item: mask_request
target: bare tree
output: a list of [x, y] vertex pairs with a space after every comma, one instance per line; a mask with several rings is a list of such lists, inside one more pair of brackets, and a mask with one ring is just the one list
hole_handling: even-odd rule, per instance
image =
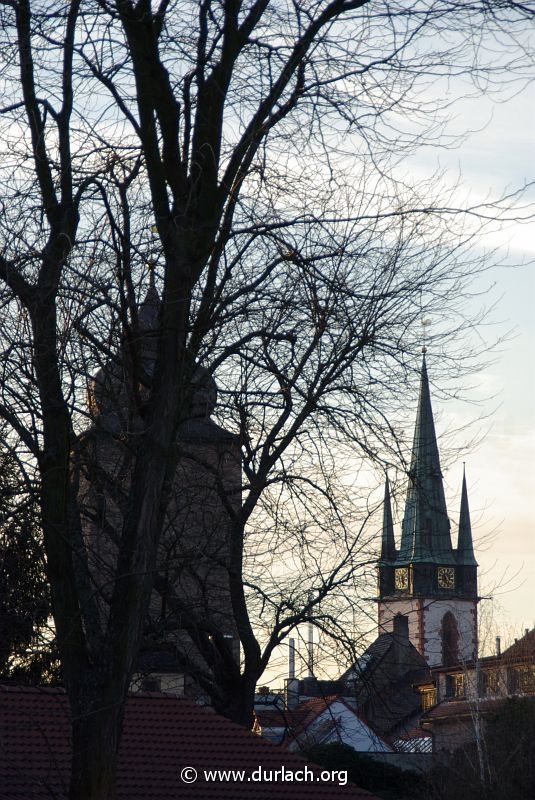
[[[460, 4], [438, 0], [421, 6], [351, 0], [294, 3], [256, 2], [201, 3], [51, 2], [46, 9], [30, 0], [7, 0], [1, 4], [4, 147], [2, 170], [2, 290], [5, 376], [0, 411], [19, 442], [19, 451], [39, 472], [44, 545], [59, 650], [73, 717], [72, 798], [112, 798], [124, 703], [134, 669], [153, 590], [162, 530], [168, 518], [180, 449], [175, 446], [178, 430], [191, 412], [194, 379], [199, 361], [216, 371], [224, 388], [221, 417], [233, 420], [241, 437], [245, 480], [243, 502], [227, 506], [230, 520], [228, 588], [245, 667], [239, 673], [217, 631], [198, 620], [190, 632], [216, 672], [227, 676], [213, 691], [233, 718], [248, 720], [255, 685], [274, 647], [301, 620], [336, 628], [333, 612], [318, 612], [328, 593], [342, 592], [355, 575], [355, 545], [348, 531], [342, 544], [334, 531], [344, 529], [329, 463], [332, 444], [379, 459], [393, 447], [385, 404], [399, 408], [418, 316], [429, 309], [439, 313], [438, 341], [465, 325], [462, 305], [452, 323], [450, 300], [457, 300], [470, 260], [466, 250], [475, 231], [458, 234], [459, 218], [450, 204], [396, 178], [395, 160], [422, 142], [441, 141], [440, 104], [421, 100], [433, 80], [460, 68], [491, 84], [525, 64], [516, 40], [533, 9], [512, 2]], [[82, 433], [87, 414], [83, 398], [90, 373], [116, 355], [118, 346], [125, 355], [127, 410], [132, 424], [124, 441], [128, 473], [105, 616], [94, 582], [78, 501], [85, 454]], [[298, 547], [293, 570], [309, 569], [301, 593], [272, 571], [268, 590], [250, 575], [247, 558], [262, 561], [253, 530], [263, 523], [262, 502], [276, 541], [287, 522]], [[154, 331], [153, 369], [146, 371], [137, 301], [142, 263], [155, 262], [163, 302]], [[268, 646], [262, 651], [254, 629], [248, 588], [261, 618], [271, 608]], [[471, 209], [480, 218], [500, 216], [504, 206]], [[294, 528], [292, 503], [306, 510], [304, 525]], [[339, 548], [330, 566], [321, 559], [321, 546]], [[500, 38], [500, 59], [492, 53], [492, 37]], [[310, 537], [324, 524], [332, 534]]]

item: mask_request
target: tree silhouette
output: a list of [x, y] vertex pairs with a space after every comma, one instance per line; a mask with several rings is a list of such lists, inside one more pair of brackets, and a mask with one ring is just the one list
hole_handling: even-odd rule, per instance
[[[3, 375], [0, 408], [20, 455], [38, 475], [43, 543], [59, 652], [73, 718], [71, 800], [111, 800], [125, 699], [134, 672], [158, 568], [158, 554], [178, 461], [177, 432], [191, 412], [192, 381], [199, 363], [217, 373], [223, 388], [221, 414], [237, 421], [245, 474], [242, 505], [233, 513], [227, 581], [245, 669], [230, 680], [234, 719], [250, 720], [256, 680], [268, 663], [271, 648], [261, 650], [249, 596], [261, 621], [269, 608], [268, 639], [276, 646], [297, 623], [309, 620], [340, 632], [339, 613], [322, 608], [330, 592], [342, 597], [353, 575], [358, 547], [343, 525], [330, 447], [337, 445], [340, 459], [366, 456], [378, 460], [399, 449], [389, 422], [401, 410], [421, 313], [436, 312], [436, 348], [473, 323], [462, 303], [463, 281], [482, 267], [469, 250], [479, 232], [430, 180], [417, 187], [396, 172], [398, 159], [422, 145], [442, 141], [441, 113], [448, 104], [436, 85], [436, 103], [425, 101], [433, 81], [460, 71], [492, 83], [522, 73], [527, 53], [517, 44], [533, 11], [525, 4], [432, 0], [425, 5], [359, 0], [152, 2], [148, 0], [54, 0], [45, 6], [31, 0], [6, 0], [0, 4], [3, 81], [0, 246]], [[84, 536], [79, 504], [87, 389], [91, 374], [116, 354], [119, 343], [129, 351], [127, 414], [133, 425], [121, 442], [130, 454], [129, 479], [104, 620]], [[137, 291], [146, 262], [156, 270], [162, 298], [152, 374], [147, 373], [140, 344]], [[262, 559], [276, 544], [279, 562], [310, 569], [304, 584], [281, 582], [274, 561], [267, 569]], [[215, 633], [198, 624], [192, 633], [208, 655], [214, 641], [216, 664], [226, 654]], [[506, 213], [505, 202], [469, 209], [469, 218], [484, 221]], [[463, 361], [452, 348], [445, 364], [462, 369], [472, 354], [465, 348]], [[265, 527], [259, 508], [272, 520], [262, 544], [254, 532]], [[246, 571], [254, 559], [268, 588]], [[325, 565], [322, 553], [337, 550], [337, 563]], [[281, 534], [291, 522], [291, 553]]]

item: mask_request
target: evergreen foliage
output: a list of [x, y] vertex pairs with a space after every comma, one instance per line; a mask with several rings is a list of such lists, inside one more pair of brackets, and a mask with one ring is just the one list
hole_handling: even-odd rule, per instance
[[402, 769], [365, 753], [357, 752], [347, 744], [337, 742], [321, 745], [315, 744], [304, 753], [310, 760], [330, 770], [346, 770], [349, 781], [373, 793], [384, 800], [412, 800], [415, 790], [422, 785], [422, 778], [413, 771]]
[[49, 589], [46, 579], [36, 498], [30, 493], [25, 485], [17, 462], [9, 452], [0, 451], [0, 681], [10, 680], [33, 685], [55, 681], [58, 677], [58, 667], [52, 633], [47, 624], [51, 614]]

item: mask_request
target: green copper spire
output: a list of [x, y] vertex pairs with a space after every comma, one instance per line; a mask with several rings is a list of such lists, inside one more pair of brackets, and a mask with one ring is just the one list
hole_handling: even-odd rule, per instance
[[386, 477], [384, 498], [383, 511], [382, 548], [381, 546], [381, 562], [385, 563], [395, 561], [396, 557], [396, 553], [393, 522], [391, 507], [390, 493], [388, 475]]
[[402, 526], [401, 548], [397, 558], [397, 562], [422, 562], [455, 564], [455, 558], [451, 544], [450, 527], [446, 505], [432, 410], [425, 354], [424, 350], [421, 375], [419, 402], [415, 428], [404, 519]]
[[463, 467], [463, 476], [459, 524], [457, 554], [457, 563], [470, 566], [478, 566], [474, 554], [471, 527], [469, 507], [465, 471]]

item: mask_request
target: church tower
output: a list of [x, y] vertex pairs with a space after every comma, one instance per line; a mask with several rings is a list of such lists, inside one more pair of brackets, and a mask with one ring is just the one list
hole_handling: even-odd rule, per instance
[[410, 640], [431, 666], [452, 664], [473, 659], [477, 653], [477, 564], [474, 556], [466, 481], [463, 475], [457, 547], [453, 548], [432, 410], [426, 361], [424, 349], [418, 406], [400, 546], [396, 549], [388, 479], [385, 489], [381, 557], [378, 565], [379, 595], [378, 603], [379, 633], [393, 630], [394, 618], [400, 614], [408, 618]]
[[[190, 409], [178, 428], [174, 449], [176, 468], [160, 538], [152, 595], [136, 670], [135, 684], [142, 688], [157, 688], [174, 693], [199, 694], [198, 676], [214, 682], [216, 669], [232, 674], [240, 654], [230, 594], [230, 542], [232, 519], [241, 506], [241, 452], [238, 437], [212, 420], [217, 402], [217, 383], [205, 366], [192, 367]], [[147, 378], [154, 373], [160, 324], [161, 301], [151, 271], [149, 288], [137, 311], [137, 329], [129, 342], [121, 342], [92, 379], [88, 392], [89, 424], [81, 439], [79, 493], [82, 530], [87, 550], [92, 586], [103, 622], [107, 617], [111, 593], [118, 573], [118, 548], [140, 434], [143, 429], [142, 407], [147, 395]], [[210, 630], [209, 642], [218, 637], [218, 649], [205, 643]], [[130, 354], [136, 348], [136, 361]]]

